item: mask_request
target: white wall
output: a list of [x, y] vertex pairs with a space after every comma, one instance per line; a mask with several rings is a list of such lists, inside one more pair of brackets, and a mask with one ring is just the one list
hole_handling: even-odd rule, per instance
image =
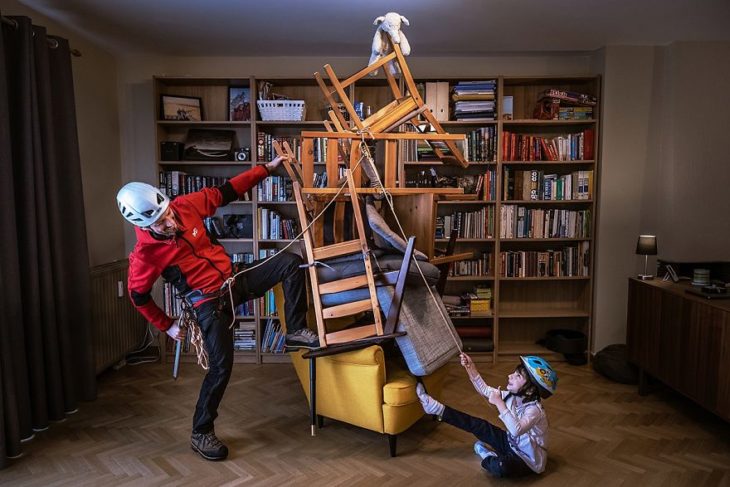
[[[730, 93], [727, 83], [730, 72], [730, 43], [676, 43], [665, 47], [608, 46], [604, 51], [604, 75], [599, 222], [597, 237], [594, 331], [594, 350], [599, 350], [608, 344], [624, 342], [627, 306], [627, 277], [637, 274], [643, 267], [643, 259], [633, 254], [639, 233], [657, 234], [658, 258], [680, 261], [730, 260], [730, 198], [730, 159], [727, 155], [727, 128], [730, 124]], [[654, 270], [656, 259], [650, 258], [650, 270]]]
[[601, 124], [598, 226], [596, 230], [594, 309], [594, 348], [597, 350], [610, 343], [623, 343], [625, 339], [627, 277], [635, 273], [636, 268], [635, 243], [640, 230], [641, 213], [640, 208], [647, 150], [655, 51], [653, 47], [610, 47], [604, 49], [602, 103], [603, 113]]
[[666, 129], [659, 139], [652, 139], [651, 143], [656, 145], [651, 158], [652, 182], [657, 181], [658, 200], [663, 207], [644, 212], [647, 219], [655, 218], [658, 237], [659, 257], [669, 260], [684, 261], [730, 261], [730, 153], [727, 146], [730, 121], [730, 43], [679, 43], [666, 48], [665, 61], [666, 82], [663, 91], [666, 95], [661, 104], [670, 107], [662, 109], [662, 122]]
[[71, 47], [82, 52], [82, 57], [72, 57], [72, 61], [78, 133], [90, 263], [93, 266], [125, 257], [123, 224], [120, 220], [114, 197], [120, 182], [120, 156], [116, 72], [116, 62], [113, 56], [73, 32], [13, 0], [0, 0], [0, 11], [4, 16], [21, 15], [30, 17], [34, 24], [46, 27], [49, 34], [56, 35], [69, 39]]

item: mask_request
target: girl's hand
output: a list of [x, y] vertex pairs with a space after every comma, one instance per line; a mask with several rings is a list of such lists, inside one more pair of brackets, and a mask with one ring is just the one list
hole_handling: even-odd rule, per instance
[[462, 366], [468, 370], [473, 369], [475, 368], [472, 359], [466, 354], [461, 352], [460, 357], [460, 361]]
[[500, 404], [504, 407], [504, 402], [501, 395], [501, 386], [496, 389], [492, 389], [488, 395], [488, 399], [489, 403], [499, 408]]

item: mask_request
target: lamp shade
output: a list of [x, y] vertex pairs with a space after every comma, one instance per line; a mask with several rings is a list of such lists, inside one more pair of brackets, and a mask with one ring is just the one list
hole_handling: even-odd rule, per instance
[[636, 251], [636, 255], [657, 255], [657, 241], [656, 236], [652, 235], [640, 235], [637, 242]]

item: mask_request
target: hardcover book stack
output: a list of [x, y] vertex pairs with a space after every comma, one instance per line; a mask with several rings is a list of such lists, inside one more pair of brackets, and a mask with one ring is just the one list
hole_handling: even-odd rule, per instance
[[459, 82], [454, 86], [452, 94], [452, 99], [454, 103], [454, 116], [457, 121], [490, 121], [495, 120], [496, 105], [495, 101], [496, 87], [496, 80], [485, 80], [483, 81], [463, 81]]

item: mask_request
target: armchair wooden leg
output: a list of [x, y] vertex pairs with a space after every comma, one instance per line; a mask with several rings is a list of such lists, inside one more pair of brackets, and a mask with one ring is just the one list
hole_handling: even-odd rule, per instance
[[392, 457], [396, 457], [397, 439], [397, 435], [395, 435], [387, 434], [389, 443], [390, 455]]

